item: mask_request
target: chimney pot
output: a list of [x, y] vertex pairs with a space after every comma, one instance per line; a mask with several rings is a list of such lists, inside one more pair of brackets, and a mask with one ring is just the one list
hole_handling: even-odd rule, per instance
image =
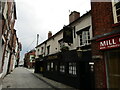
[[51, 36], [52, 38], [52, 32], [50, 30], [48, 33], [48, 40]]

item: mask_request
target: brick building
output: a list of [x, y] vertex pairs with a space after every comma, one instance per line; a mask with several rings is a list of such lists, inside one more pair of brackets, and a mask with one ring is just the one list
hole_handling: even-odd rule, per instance
[[95, 63], [94, 62], [95, 74], [95, 87], [98, 88], [120, 88], [120, 84], [119, 86], [120, 80], [120, 2], [91, 2], [92, 22], [93, 35], [92, 44], [92, 52], [93, 56], [92, 57]]
[[30, 68], [34, 68], [35, 60], [35, 50], [33, 50], [29, 51], [29, 52], [25, 54], [24, 61], [24, 67]]
[[0, 1], [0, 79], [2, 75], [3, 78], [6, 74], [11, 72], [15, 67], [16, 60], [20, 57], [17, 57], [21, 50], [20, 44], [17, 37], [16, 30], [14, 29], [14, 25], [17, 18], [16, 11], [16, 5], [14, 1], [15, 0], [4, 0]]

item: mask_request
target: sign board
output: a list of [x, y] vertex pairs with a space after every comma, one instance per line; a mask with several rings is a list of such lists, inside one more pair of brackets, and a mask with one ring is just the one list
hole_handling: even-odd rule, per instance
[[72, 27], [68, 26], [64, 26], [66, 27], [63, 27], [63, 41], [67, 43], [73, 43], [73, 34]]
[[116, 36], [118, 37], [114, 37], [104, 40], [100, 41], [99, 44], [99, 49], [102, 50], [115, 48], [120, 47], [120, 36]]

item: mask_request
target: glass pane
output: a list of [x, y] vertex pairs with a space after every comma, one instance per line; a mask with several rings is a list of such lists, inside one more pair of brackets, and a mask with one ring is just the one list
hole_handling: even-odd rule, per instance
[[120, 22], [120, 16], [117, 17], [118, 22]]
[[109, 88], [120, 88], [120, 84], [119, 86], [120, 82], [120, 57], [119, 53], [120, 55], [120, 50], [111, 50], [113, 51], [108, 51], [107, 54], [107, 60], [108, 72], [108, 76]]
[[116, 9], [120, 8], [120, 3], [119, 1], [116, 5]]
[[120, 9], [116, 11], [118, 16], [119, 15], [120, 15]]

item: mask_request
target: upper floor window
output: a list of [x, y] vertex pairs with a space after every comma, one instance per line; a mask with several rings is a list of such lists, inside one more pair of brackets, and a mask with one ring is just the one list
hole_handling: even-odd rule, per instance
[[80, 45], [82, 46], [91, 44], [90, 43], [90, 36], [89, 31], [83, 31], [82, 33], [81, 31], [80, 38]]
[[80, 46], [90, 45], [88, 44], [92, 43], [90, 41], [90, 30], [89, 32], [90, 26], [89, 26], [87, 27], [86, 27], [76, 32], [80, 37]]
[[115, 4], [116, 11], [117, 21], [120, 22], [120, 1]]
[[41, 53], [43, 53], [43, 49], [45, 48], [41, 47]]
[[50, 46], [51, 45], [47, 46], [47, 55], [50, 54]]

